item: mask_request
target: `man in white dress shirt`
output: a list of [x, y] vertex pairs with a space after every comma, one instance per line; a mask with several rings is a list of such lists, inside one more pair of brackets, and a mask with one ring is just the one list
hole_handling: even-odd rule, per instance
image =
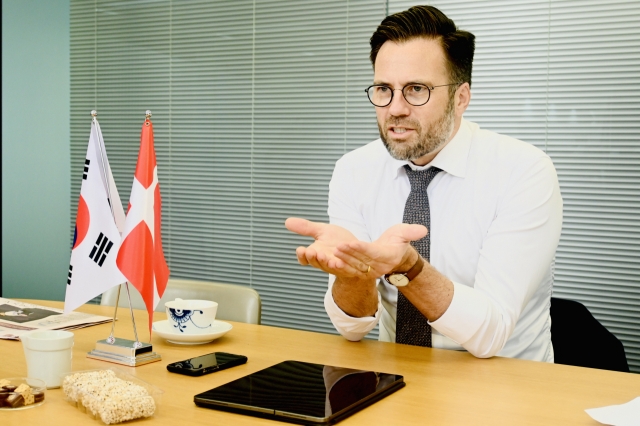
[[[285, 224], [290, 231], [315, 238], [313, 245], [297, 248], [298, 261], [331, 273], [324, 307], [338, 331], [349, 340], [359, 341], [380, 322], [380, 340], [395, 342], [398, 291], [428, 320], [432, 347], [465, 350], [478, 357], [502, 356], [553, 362], [549, 311], [553, 280], [553, 262], [562, 226], [562, 203], [556, 171], [549, 157], [536, 147], [510, 137], [490, 132], [462, 118], [470, 100], [471, 71], [474, 51], [474, 35], [458, 29], [442, 12], [432, 6], [419, 6], [385, 18], [371, 38], [371, 60], [374, 67], [374, 83], [366, 92], [375, 108], [381, 138], [343, 156], [336, 165], [330, 185], [329, 206], [330, 225], [290, 217]], [[401, 223], [411, 187], [406, 166], [413, 170], [441, 168], [427, 187], [431, 229], [419, 224]], [[424, 238], [430, 232], [430, 259], [423, 259], [410, 243]]]

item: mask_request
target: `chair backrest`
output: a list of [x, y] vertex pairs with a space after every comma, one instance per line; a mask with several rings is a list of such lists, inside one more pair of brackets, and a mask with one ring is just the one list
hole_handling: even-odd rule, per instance
[[630, 372], [623, 345], [618, 338], [606, 329], [590, 312], [584, 305], [576, 301], [552, 297], [550, 310], [551, 320], [551, 337], [554, 350], [555, 363], [569, 365], [619, 371]]
[[[165, 311], [164, 303], [176, 299], [174, 298], [211, 300], [219, 303], [216, 319], [227, 320], [255, 324], [260, 324], [261, 318], [261, 300], [259, 294], [252, 288], [240, 285], [180, 279], [170, 279], [163, 296], [154, 311], [161, 312]], [[129, 285], [132, 307], [138, 309], [146, 309], [140, 293], [133, 286]], [[117, 286], [102, 294], [101, 305], [115, 306], [118, 288]], [[119, 306], [128, 308], [129, 304], [124, 286], [120, 293], [120, 299]]]

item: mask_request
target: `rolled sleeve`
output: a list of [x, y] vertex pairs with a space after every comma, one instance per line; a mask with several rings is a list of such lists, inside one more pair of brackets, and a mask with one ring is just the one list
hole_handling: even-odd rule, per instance
[[332, 295], [332, 286], [331, 283], [324, 299], [324, 305], [327, 313], [334, 326], [340, 334], [348, 340], [353, 341], [359, 341], [371, 331], [378, 323], [383, 308], [380, 295], [378, 293], [378, 309], [374, 316], [357, 318], [350, 316], [342, 311], [335, 302]]

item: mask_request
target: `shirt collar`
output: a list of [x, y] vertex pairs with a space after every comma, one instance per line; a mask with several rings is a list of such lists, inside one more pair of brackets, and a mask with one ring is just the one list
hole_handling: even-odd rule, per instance
[[408, 161], [402, 160], [391, 159], [393, 169], [396, 170], [396, 177], [398, 176], [399, 170], [407, 164], [414, 170], [421, 170], [433, 167], [437, 167], [448, 173], [458, 177], [464, 178], [466, 174], [468, 155], [471, 147], [472, 131], [470, 127], [470, 123], [463, 118], [456, 134], [452, 139], [438, 154], [431, 162], [424, 166], [417, 166]]

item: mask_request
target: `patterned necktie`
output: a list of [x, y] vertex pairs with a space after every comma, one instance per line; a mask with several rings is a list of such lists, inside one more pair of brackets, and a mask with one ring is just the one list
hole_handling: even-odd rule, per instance
[[[427, 262], [430, 258], [430, 212], [427, 191], [428, 186], [434, 177], [443, 170], [434, 167], [424, 170], [414, 171], [407, 164], [404, 167], [409, 178], [411, 190], [405, 205], [403, 223], [426, 225], [429, 232], [424, 238], [410, 243]], [[420, 313], [416, 307], [398, 290], [397, 314], [396, 319], [396, 342], [411, 345], [432, 347], [431, 328], [426, 317]]]

